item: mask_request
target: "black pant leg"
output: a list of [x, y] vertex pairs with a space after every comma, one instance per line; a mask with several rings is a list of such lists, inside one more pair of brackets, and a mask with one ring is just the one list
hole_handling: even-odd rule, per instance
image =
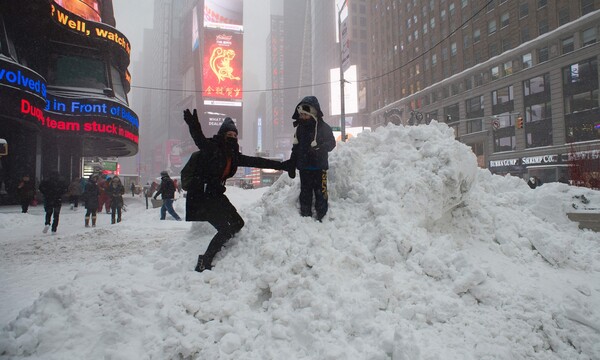
[[300, 210], [301, 216], [312, 216], [312, 204], [313, 192], [314, 184], [313, 186], [314, 179], [313, 170], [300, 170], [300, 189], [301, 187], [299, 198], [300, 206]]
[[314, 179], [316, 185], [313, 189], [315, 194], [315, 208], [317, 215], [317, 219], [320, 220], [324, 217], [327, 212], [328, 208], [328, 201], [327, 178], [327, 170], [322, 170], [317, 172], [316, 176], [319, 176]]
[[50, 204], [46, 204], [44, 205], [45, 215], [45, 225], [50, 225], [51, 223], [54, 207]]
[[53, 216], [52, 231], [55, 232], [57, 231], [57, 227], [58, 227], [60, 213], [62, 204], [55, 204], [53, 208]]
[[225, 195], [220, 195], [210, 200], [210, 212], [208, 222], [216, 228], [218, 232], [211, 241], [204, 255], [204, 260], [206, 265], [210, 266], [214, 257], [221, 249], [226, 242], [238, 232], [239, 232], [244, 225], [244, 221], [238, 213], [235, 207], [233, 206]]

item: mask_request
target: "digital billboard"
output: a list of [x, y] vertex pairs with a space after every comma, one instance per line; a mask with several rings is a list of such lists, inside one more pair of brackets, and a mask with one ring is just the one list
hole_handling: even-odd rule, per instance
[[217, 27], [237, 31], [243, 31], [243, 0], [205, 0], [204, 11], [204, 27]]
[[100, 9], [99, 0], [55, 0], [54, 2], [65, 9], [87, 20], [91, 20], [97, 22], [101, 22]]
[[[344, 73], [344, 79], [348, 82], [345, 82], [344, 87], [345, 114], [352, 114], [358, 112], [358, 98], [357, 75], [357, 69], [356, 65], [351, 65]], [[339, 67], [334, 69], [330, 69], [330, 75], [331, 87], [330, 91], [331, 99], [331, 115], [341, 115], [341, 102], [340, 79], [340, 71]]]
[[204, 56], [202, 70], [203, 97], [207, 99], [238, 100], [242, 100], [242, 76], [243, 56], [242, 52], [243, 46], [242, 40], [243, 34], [219, 29], [205, 29], [204, 46]]

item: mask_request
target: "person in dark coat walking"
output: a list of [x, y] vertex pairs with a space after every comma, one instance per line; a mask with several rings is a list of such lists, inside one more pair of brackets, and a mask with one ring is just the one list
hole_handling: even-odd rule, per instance
[[175, 185], [173, 181], [170, 177], [167, 171], [161, 171], [161, 183], [159, 188], [157, 192], [154, 196], [155, 200], [160, 194], [163, 201], [160, 212], [160, 220], [165, 220], [167, 212], [178, 221], [182, 220], [176, 212], [173, 207], [174, 197], [175, 191]]
[[316, 220], [321, 221], [326, 214], [328, 209], [327, 172], [329, 167], [328, 155], [337, 145], [331, 127], [322, 120], [323, 115], [317, 98], [313, 96], [307, 96], [297, 105], [293, 115], [295, 131], [291, 159], [300, 173], [301, 189], [299, 199], [301, 216], [312, 217], [312, 208], [313, 192], [315, 197]]
[[59, 221], [59, 217], [62, 205], [62, 197], [68, 190], [68, 184], [62, 179], [57, 171], [54, 171], [50, 173], [49, 177], [41, 182], [39, 186], [39, 190], [44, 196], [45, 222], [45, 226], [42, 232], [47, 233], [48, 230], [52, 221], [51, 229], [52, 233], [56, 233]]
[[99, 191], [97, 183], [99, 176], [96, 174], [92, 174], [87, 182], [82, 196], [85, 206], [86, 210], [85, 219], [85, 226], [86, 228], [90, 226], [90, 217], [92, 221], [92, 227], [96, 227], [97, 213], [99, 205]]
[[33, 200], [35, 196], [35, 185], [28, 175], [24, 175], [18, 185], [17, 190], [17, 196], [21, 205], [22, 209], [22, 213], [27, 213], [29, 207]]
[[186, 201], [186, 221], [207, 221], [217, 230], [217, 234], [213, 237], [204, 254], [199, 256], [195, 271], [201, 272], [212, 269], [213, 258], [227, 241], [243, 228], [244, 222], [225, 194], [226, 189], [225, 185], [226, 179], [231, 178], [237, 171], [238, 166], [284, 170], [289, 170], [291, 164], [289, 161], [281, 162], [258, 157], [247, 156], [240, 153], [237, 139], [238, 131], [232, 119], [228, 117], [224, 120], [217, 134], [211, 138], [205, 138], [195, 108], [192, 114], [188, 108], [184, 112], [184, 120], [188, 124], [190, 133], [196, 145], [200, 149], [192, 184], [188, 187]]
[[112, 179], [107, 189], [107, 193], [108, 193], [111, 199], [110, 203], [111, 205], [111, 224], [115, 224], [115, 222], [121, 222], [122, 208], [124, 203], [123, 196], [125, 189], [121, 182], [119, 177], [115, 175]]

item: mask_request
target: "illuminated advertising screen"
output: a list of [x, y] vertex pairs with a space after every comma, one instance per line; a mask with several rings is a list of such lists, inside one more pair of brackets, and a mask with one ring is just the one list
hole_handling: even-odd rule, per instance
[[225, 118], [230, 117], [235, 123], [238, 130], [238, 137], [242, 138], [242, 132], [243, 126], [242, 119], [243, 111], [242, 102], [216, 101], [204, 100], [203, 112], [201, 119], [202, 128], [206, 137], [211, 137], [217, 133]]
[[70, 11], [63, 7], [56, 1], [51, 4], [51, 17], [59, 26], [67, 30], [78, 34], [85, 37], [105, 41], [110, 44], [114, 45], [124, 51], [128, 58], [131, 52], [131, 48], [129, 40], [120, 32], [111, 26], [98, 22], [90, 21], [84, 17]]
[[38, 74], [13, 62], [0, 59], [0, 110], [6, 117], [18, 119], [35, 125], [41, 129], [68, 134], [79, 135], [85, 134], [94, 135], [102, 135], [121, 138], [137, 145], [138, 139], [139, 119], [133, 110], [121, 103], [106, 99], [66, 97], [51, 94], [47, 92], [45, 80]]
[[243, 34], [219, 29], [205, 29], [204, 48], [204, 56], [202, 70], [202, 89], [204, 99], [242, 100], [242, 85], [243, 47]]
[[218, 27], [224, 29], [239, 31], [243, 30], [243, 0], [205, 0], [204, 11], [204, 27]]
[[85, 19], [97, 22], [101, 22], [100, 9], [99, 0], [55, 0], [54, 2], [65, 9]]

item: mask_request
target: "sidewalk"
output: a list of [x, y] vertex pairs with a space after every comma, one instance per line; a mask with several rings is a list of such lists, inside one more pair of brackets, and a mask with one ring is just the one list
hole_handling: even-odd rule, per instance
[[587, 229], [591, 230], [595, 232], [600, 232], [600, 211], [596, 211], [594, 212], [585, 212], [567, 213], [568, 218], [572, 221], [579, 223], [579, 229]]

